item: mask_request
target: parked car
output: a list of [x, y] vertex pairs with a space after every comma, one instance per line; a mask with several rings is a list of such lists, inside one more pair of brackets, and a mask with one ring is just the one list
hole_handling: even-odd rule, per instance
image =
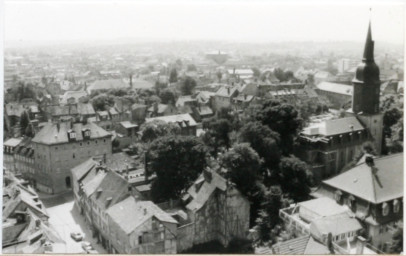
[[98, 252], [96, 250], [92, 249], [90, 250], [89, 251], [88, 249], [87, 254], [98, 254]]
[[72, 239], [78, 242], [78, 241], [82, 241], [83, 239], [83, 235], [79, 232], [72, 232], [70, 235]]

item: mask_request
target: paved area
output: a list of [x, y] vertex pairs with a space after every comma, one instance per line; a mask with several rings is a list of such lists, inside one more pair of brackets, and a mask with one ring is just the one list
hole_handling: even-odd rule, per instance
[[58, 253], [85, 253], [81, 246], [81, 242], [74, 241], [70, 236], [70, 232], [81, 232], [84, 236], [84, 241], [89, 241], [99, 254], [106, 254], [107, 252], [101, 245], [97, 243], [96, 239], [92, 237], [91, 232], [88, 226], [85, 222], [84, 216], [80, 215], [78, 208], [75, 206], [72, 193], [66, 193], [55, 196], [50, 196], [41, 194], [39, 195], [47, 210], [50, 217], [49, 222], [54, 227], [61, 237], [66, 243], [63, 248], [59, 248]]

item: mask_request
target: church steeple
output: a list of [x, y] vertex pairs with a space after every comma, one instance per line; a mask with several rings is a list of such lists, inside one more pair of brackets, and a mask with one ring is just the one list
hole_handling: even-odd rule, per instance
[[374, 42], [372, 39], [371, 25], [371, 21], [370, 20], [369, 24], [367, 36], [364, 49], [363, 62], [374, 62]]
[[372, 39], [371, 22], [369, 22], [368, 30], [367, 34], [362, 62], [357, 68], [355, 76], [353, 80], [354, 87], [353, 94], [352, 110], [354, 113], [375, 114], [379, 112], [380, 81], [379, 74], [379, 68], [374, 61], [374, 42]]

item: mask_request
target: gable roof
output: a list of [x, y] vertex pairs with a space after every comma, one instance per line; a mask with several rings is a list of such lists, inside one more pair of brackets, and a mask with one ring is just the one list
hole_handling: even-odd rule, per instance
[[15, 147], [19, 145], [22, 141], [22, 138], [11, 138], [9, 139], [3, 143], [4, 146]]
[[[94, 193], [91, 196], [101, 209], [106, 209], [114, 205], [124, 194], [128, 193], [128, 183], [123, 177], [116, 173], [112, 171], [107, 171], [106, 175], [102, 179], [99, 185], [97, 186], [96, 191], [100, 191], [102, 192], [98, 195]], [[111, 199], [111, 201], [107, 206], [107, 199]]]
[[145, 123], [151, 122], [155, 120], [159, 120], [163, 121], [167, 123], [178, 123], [182, 125], [185, 121], [187, 121], [189, 122], [189, 126], [196, 126], [196, 122], [192, 117], [190, 114], [180, 114], [176, 115], [164, 116], [150, 118], [146, 118]]
[[88, 123], [84, 124], [80, 123], [73, 123], [71, 129], [69, 122], [61, 122], [59, 125], [59, 130], [56, 123], [47, 123], [35, 136], [32, 140], [34, 142], [44, 144], [48, 144], [48, 145], [52, 144], [69, 143], [68, 136], [68, 131], [73, 130], [76, 134], [76, 141], [83, 141], [82, 129], [90, 129], [90, 138], [93, 139], [102, 138], [111, 136], [111, 134], [100, 127], [94, 123]]
[[402, 197], [404, 192], [403, 185], [403, 175], [404, 177], [403, 168], [403, 153], [401, 153], [374, 159], [375, 165], [377, 171], [375, 175], [369, 166], [365, 163], [358, 165], [347, 171], [323, 182], [325, 184], [370, 202], [376, 204]]
[[97, 163], [93, 158], [89, 158], [89, 159], [82, 163], [78, 165], [71, 169], [71, 172], [73, 177], [76, 181], [80, 181], [85, 175], [97, 165]]
[[324, 235], [328, 235], [330, 232], [334, 236], [342, 234], [360, 230], [363, 228], [359, 221], [355, 217], [351, 217], [347, 215], [342, 215], [338, 216], [333, 216], [324, 218], [320, 218], [315, 220], [311, 222], [310, 227], [310, 231], [313, 236], [321, 238]]
[[323, 121], [323, 122], [311, 125], [307, 127], [302, 130], [302, 134], [307, 135], [313, 135], [330, 136], [347, 133], [361, 131], [365, 130], [365, 127], [361, 123], [356, 117], [352, 116], [353, 117], [349, 117], [327, 120]]
[[[224, 191], [227, 189], [227, 181], [220, 175], [214, 171], [210, 171], [212, 176], [211, 180], [209, 181], [205, 179], [203, 173], [201, 174], [191, 187], [187, 190], [187, 194], [191, 196], [192, 200], [186, 205], [186, 208], [192, 211], [196, 211], [200, 209], [207, 201], [212, 193], [217, 189]], [[196, 186], [198, 186], [201, 188], [196, 189]]]
[[77, 110], [79, 114], [84, 115], [95, 115], [95, 111], [92, 104], [90, 103], [78, 103], [77, 106]]
[[322, 82], [316, 85], [317, 89], [325, 91], [333, 92], [339, 94], [350, 96], [352, 96], [353, 92], [353, 86], [335, 83], [327, 82]]
[[237, 90], [238, 92], [238, 88], [236, 87], [232, 87], [224, 86], [222, 87], [217, 91], [215, 95], [217, 96], [226, 97], [231, 97]]
[[77, 103], [79, 99], [88, 95], [86, 91], [79, 90], [81, 91], [67, 91], [62, 95], [60, 99], [60, 103], [64, 103], [63, 104], [67, 103], [69, 98], [74, 98]]
[[106, 175], [107, 174], [103, 171], [100, 171], [90, 180], [87, 182], [83, 182], [83, 188], [84, 194], [88, 197], [90, 197], [96, 190], [103, 180]]
[[136, 201], [135, 197], [130, 196], [125, 199], [109, 208], [106, 212], [115, 223], [127, 234], [132, 233], [136, 228], [147, 220], [154, 216], [154, 217], [163, 222], [174, 223], [178, 222], [168, 214], [161, 209], [151, 201]]
[[303, 236], [296, 238], [292, 239], [282, 242], [276, 244], [272, 246], [272, 250], [277, 254], [282, 254], [280, 255], [288, 254], [292, 255], [297, 254], [304, 254], [304, 252], [309, 241], [310, 237], [311, 236]]

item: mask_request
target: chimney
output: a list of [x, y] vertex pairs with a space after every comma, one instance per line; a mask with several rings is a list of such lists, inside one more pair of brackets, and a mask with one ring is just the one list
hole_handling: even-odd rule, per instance
[[148, 151], [146, 151], [144, 155], [144, 173], [145, 181], [148, 181], [148, 174], [149, 176], [148, 169]]
[[56, 124], [57, 128], [57, 132], [59, 133], [60, 129], [60, 121], [58, 120]]
[[107, 207], [111, 204], [112, 200], [112, 197], [108, 197], [106, 200], [106, 208], [109, 208]]
[[96, 194], [96, 198], [99, 198], [103, 190], [101, 188], [97, 190]]
[[203, 175], [205, 180], [210, 183], [212, 179], [212, 172], [210, 170], [206, 169], [203, 170]]
[[103, 163], [106, 164], [107, 158], [106, 160], [107, 156], [106, 158], [106, 153], [104, 153], [103, 156]]
[[327, 242], [327, 246], [331, 254], [335, 254], [332, 239], [333, 241], [332, 234], [333, 233], [328, 233]]
[[227, 91], [228, 96], [230, 93], [230, 88], [228, 86]]
[[368, 166], [372, 168], [373, 166], [374, 168], [374, 160], [372, 156], [369, 155], [365, 157], [365, 162]]
[[363, 254], [364, 248], [366, 243], [366, 239], [363, 237], [359, 236], [357, 237], [356, 248], [356, 253], [354, 253], [359, 255]]

